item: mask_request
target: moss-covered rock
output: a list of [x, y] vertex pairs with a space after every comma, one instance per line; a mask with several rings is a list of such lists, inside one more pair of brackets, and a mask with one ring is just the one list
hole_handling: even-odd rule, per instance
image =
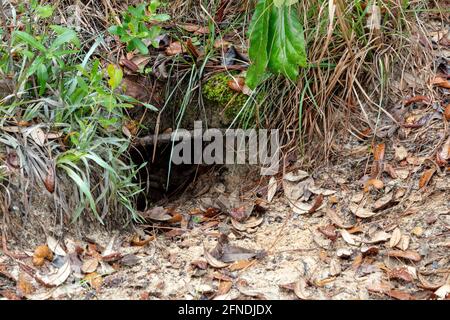
[[215, 75], [203, 84], [203, 97], [208, 101], [210, 106], [217, 109], [217, 112], [223, 115], [222, 119], [225, 124], [229, 123], [237, 116], [247, 100], [248, 96], [242, 93], [237, 92], [233, 90], [228, 86], [228, 82], [232, 80], [232, 76], [226, 73], [222, 73]]

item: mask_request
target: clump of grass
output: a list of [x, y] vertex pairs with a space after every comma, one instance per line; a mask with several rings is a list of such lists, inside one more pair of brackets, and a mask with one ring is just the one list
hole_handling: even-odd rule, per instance
[[[93, 217], [101, 223], [127, 223], [140, 218], [135, 208], [135, 200], [141, 189], [134, 178], [138, 169], [128, 157], [129, 139], [122, 134], [123, 122], [127, 115], [127, 110], [137, 103], [133, 98], [118, 93], [122, 76], [121, 70], [111, 65], [102, 65], [99, 59], [93, 59], [94, 51], [103, 44], [100, 35], [87, 51], [81, 50], [82, 44], [75, 29], [52, 25], [50, 15], [39, 16], [36, 3], [25, 8], [16, 19], [7, 21], [16, 27], [1, 44], [0, 50], [9, 58], [0, 60], [0, 71], [5, 74], [13, 74], [16, 87], [14, 94], [0, 101], [0, 141], [8, 148], [8, 152], [16, 154], [19, 164], [17, 169], [8, 169], [22, 177], [26, 192], [34, 186], [41, 186], [43, 193], [46, 189], [55, 195], [57, 207], [65, 211], [67, 217], [74, 221], [82, 217], [86, 218]], [[73, 183], [67, 185], [67, 178]]]

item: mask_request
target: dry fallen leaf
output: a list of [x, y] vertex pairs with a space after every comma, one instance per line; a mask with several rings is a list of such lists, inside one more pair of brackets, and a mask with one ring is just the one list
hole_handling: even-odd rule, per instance
[[207, 250], [206, 246], [204, 246], [204, 255], [206, 260], [212, 267], [217, 268], [224, 268], [229, 266], [229, 263], [225, 263], [217, 259]]
[[392, 249], [394, 247], [400, 242], [402, 234], [401, 233], [400, 229], [398, 227], [396, 228], [395, 228], [393, 232], [390, 240], [389, 245]]
[[294, 285], [294, 292], [299, 299], [304, 300], [309, 300], [310, 298], [310, 294], [306, 291], [307, 284], [306, 280], [302, 278], [300, 278]]
[[278, 184], [276, 178], [273, 176], [272, 176], [269, 181], [268, 186], [267, 198], [268, 202], [271, 202], [273, 200], [273, 196], [274, 197], [278, 187]]
[[447, 121], [450, 121], [450, 104], [448, 104], [445, 108], [444, 112], [444, 116]]
[[363, 218], [368, 218], [373, 216], [377, 214], [368, 209], [355, 204], [351, 204], [349, 208], [352, 213], [358, 217]]
[[171, 56], [186, 52], [185, 48], [184, 47], [179, 41], [175, 41], [177, 42], [173, 42], [166, 48], [165, 53], [169, 56]]
[[334, 209], [327, 209], [327, 215], [336, 226], [345, 229], [349, 229], [355, 226], [355, 224], [345, 224], [345, 222], [343, 220], [337, 213]]
[[319, 231], [320, 232], [326, 236], [329, 239], [333, 241], [335, 241], [337, 238], [337, 234], [336, 229], [333, 225], [329, 224], [331, 225], [317, 227]]
[[450, 293], [450, 284], [446, 284], [444, 285], [435, 291], [435, 295], [442, 299], [445, 299]]
[[242, 92], [245, 85], [245, 79], [241, 77], [236, 77], [228, 81], [228, 87], [232, 90], [238, 92]]
[[394, 145], [395, 155], [395, 159], [396, 161], [400, 161], [405, 160], [408, 155], [408, 152], [405, 147], [401, 146], [400, 146], [395, 147]]
[[228, 293], [232, 287], [233, 283], [230, 281], [221, 281], [219, 284], [218, 290], [217, 291], [216, 296], [220, 296], [224, 295]]
[[341, 230], [340, 231], [341, 235], [345, 242], [346, 242], [351, 245], [357, 245], [355, 241], [354, 236], [351, 235], [347, 230], [343, 229]]
[[431, 80], [431, 84], [437, 86], [442, 87], [448, 89], [450, 89], [450, 81], [442, 77], [438, 76], [437, 76]]
[[87, 282], [91, 287], [97, 290], [99, 290], [103, 283], [103, 279], [102, 276], [95, 272], [88, 274], [82, 279]]
[[408, 249], [410, 240], [410, 237], [406, 235], [402, 235], [401, 238], [400, 242], [397, 245], [397, 247], [404, 251]]
[[92, 258], [84, 261], [82, 266], [81, 269], [83, 273], [88, 274], [92, 273], [96, 271], [99, 264], [99, 260], [96, 258]]
[[254, 263], [254, 261], [246, 260], [239, 260], [241, 261], [237, 261], [229, 266], [229, 270], [231, 271], [235, 271], [245, 269], [247, 268]]
[[209, 28], [206, 26], [201, 26], [193, 24], [189, 24], [187, 23], [185, 24], [177, 24], [179, 27], [189, 32], [192, 32], [197, 35], [208, 34], [209, 32]]
[[385, 152], [385, 145], [386, 144], [382, 143], [375, 146], [373, 152], [375, 162], [376, 161], [382, 161], [384, 160]]
[[315, 212], [315, 211], [321, 207], [324, 199], [324, 197], [321, 193], [320, 195], [318, 195], [314, 201], [314, 202], [313, 206], [309, 209], [308, 213], [311, 214]]
[[258, 218], [254, 217], [252, 217], [244, 223], [241, 223], [235, 220], [236, 219], [231, 219], [232, 226], [237, 230], [244, 232], [250, 229], [256, 228], [258, 226], [264, 221], [264, 218], [262, 217]]
[[388, 272], [388, 277], [391, 279], [400, 279], [407, 282], [412, 282], [413, 280], [413, 278], [406, 268], [402, 267], [403, 268], [397, 268], [393, 269]]
[[172, 216], [168, 214], [168, 211], [162, 207], [155, 207], [146, 211], [142, 214], [144, 218], [149, 219], [156, 221], [165, 222], [172, 220]]
[[430, 181], [436, 170], [435, 168], [431, 168], [431, 169], [426, 170], [421, 177], [419, 181], [419, 188], [423, 188], [426, 186], [427, 186]]
[[414, 251], [407, 251], [395, 250], [391, 250], [386, 254], [390, 257], [394, 257], [401, 258], [409, 260], [416, 262], [419, 262], [421, 259], [421, 255]]
[[54, 272], [43, 277], [41, 279], [46, 285], [47, 286], [51, 287], [55, 287], [60, 285], [64, 283], [70, 275], [71, 273], [71, 268], [70, 259], [67, 258], [65, 263], [58, 269]]

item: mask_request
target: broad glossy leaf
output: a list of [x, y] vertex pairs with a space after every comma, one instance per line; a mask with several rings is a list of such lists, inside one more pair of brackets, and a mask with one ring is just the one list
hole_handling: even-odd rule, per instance
[[259, 0], [256, 7], [250, 26], [248, 35], [250, 40], [249, 55], [250, 59], [252, 62], [247, 72], [246, 83], [250, 88], [254, 88], [261, 82], [265, 75], [269, 59], [267, 49], [268, 45], [270, 10], [270, 1], [264, 0]]
[[298, 70], [299, 66], [306, 67], [307, 63], [306, 58], [306, 53], [303, 29], [295, 9], [291, 7], [283, 6], [279, 8], [274, 6], [271, 11], [269, 27], [269, 69], [275, 73], [280, 73], [292, 80], [296, 79], [299, 72]]

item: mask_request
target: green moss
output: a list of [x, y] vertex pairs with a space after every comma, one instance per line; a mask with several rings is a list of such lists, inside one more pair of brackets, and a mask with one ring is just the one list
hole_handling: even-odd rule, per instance
[[203, 95], [212, 105], [216, 105], [220, 113], [224, 110], [223, 114], [226, 122], [232, 121], [239, 113], [246, 101], [248, 97], [244, 94], [236, 92], [229, 88], [228, 83], [232, 78], [231, 76], [225, 73], [221, 73], [214, 76], [207, 81], [203, 86]]

